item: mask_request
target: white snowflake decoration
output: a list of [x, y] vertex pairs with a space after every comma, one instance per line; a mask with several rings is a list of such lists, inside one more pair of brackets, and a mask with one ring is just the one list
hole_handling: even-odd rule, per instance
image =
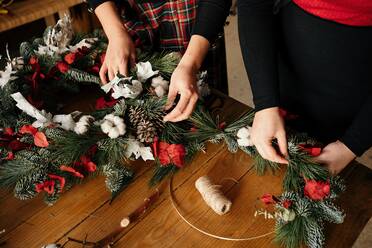
[[118, 99], [122, 97], [127, 98], [133, 98], [131, 99], [137, 98], [137, 97], [143, 90], [142, 84], [140, 81], [136, 80], [132, 80], [132, 78], [131, 77], [127, 78], [120, 78], [116, 76], [112, 81], [107, 84], [102, 86], [101, 89], [105, 91], [107, 93], [112, 89], [113, 91], [112, 96], [114, 99]]
[[0, 71], [0, 87], [3, 88], [8, 82], [17, 78], [17, 77], [12, 74], [15, 74], [16, 72], [17, 71], [13, 70], [13, 67], [11, 63], [7, 63], [7, 64], [4, 71]]
[[145, 161], [148, 160], [154, 160], [154, 157], [152, 151], [150, 147], [146, 147], [140, 142], [132, 138], [130, 138], [129, 140], [128, 138], [127, 146], [125, 151], [125, 155], [128, 159], [132, 157], [132, 154], [136, 160], [137, 159], [140, 157]]
[[42, 127], [46, 127], [52, 124], [53, 123], [52, 118], [53, 118], [52, 114], [45, 111], [46, 110], [41, 110], [41, 111], [37, 109], [28, 102], [19, 91], [15, 93], [10, 96], [17, 102], [16, 106], [21, 110], [30, 116], [36, 119], [36, 121], [31, 125], [37, 128]]
[[137, 72], [136, 72], [138, 80], [142, 82], [142, 83], [146, 82], [146, 80], [150, 78], [159, 73], [159, 71], [154, 71], [152, 70], [152, 66], [150, 62], [148, 61], [146, 62], [140, 62], [136, 64]]

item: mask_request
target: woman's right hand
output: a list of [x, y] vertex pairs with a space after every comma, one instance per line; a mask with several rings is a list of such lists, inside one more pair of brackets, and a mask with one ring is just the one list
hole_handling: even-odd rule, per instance
[[[269, 160], [273, 162], [284, 164], [288, 164], [288, 160], [284, 158], [288, 156], [287, 145], [287, 141], [283, 118], [280, 116], [278, 107], [273, 107], [258, 111], [255, 115], [252, 127], [252, 133], [251, 135], [253, 143], [261, 156], [265, 159]], [[272, 145], [273, 139], [277, 139], [278, 144], [279, 148], [281, 154], [278, 153]]]
[[117, 73], [119, 73], [124, 76], [128, 76], [128, 70], [129, 66], [134, 66], [136, 59], [136, 52], [134, 44], [131, 38], [128, 33], [124, 30], [118, 34], [111, 39], [109, 37], [109, 42], [104, 61], [102, 65], [99, 73], [102, 83], [105, 84], [113, 79]]

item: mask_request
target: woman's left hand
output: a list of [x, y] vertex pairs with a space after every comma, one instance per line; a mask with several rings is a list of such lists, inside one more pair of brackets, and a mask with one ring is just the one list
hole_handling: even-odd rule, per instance
[[345, 144], [340, 141], [336, 141], [336, 142], [331, 143], [324, 147], [320, 155], [314, 158], [315, 161], [327, 167], [331, 174], [336, 175], [342, 171], [350, 162], [356, 158], [356, 156]]

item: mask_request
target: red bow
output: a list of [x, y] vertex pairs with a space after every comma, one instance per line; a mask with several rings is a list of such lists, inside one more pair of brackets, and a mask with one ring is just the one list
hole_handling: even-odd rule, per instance
[[174, 164], [176, 166], [180, 168], [182, 168], [184, 164], [184, 160], [186, 153], [185, 147], [181, 144], [169, 144], [165, 142], [159, 142], [159, 144], [157, 144], [159, 139], [155, 139], [153, 147], [155, 157], [158, 157], [161, 165], [165, 166], [170, 164]]
[[322, 150], [322, 148], [308, 145], [306, 144], [299, 144], [298, 146], [303, 150], [307, 152], [310, 156], [314, 157], [319, 156]]
[[106, 101], [104, 97], [101, 97], [96, 100], [96, 107], [95, 105], [96, 110], [98, 110], [112, 107], [119, 101], [117, 100], [112, 98], [108, 101]]
[[324, 199], [324, 198], [330, 194], [330, 184], [328, 181], [326, 182], [311, 180], [305, 180], [306, 182], [304, 189], [304, 195], [313, 200], [319, 201]]

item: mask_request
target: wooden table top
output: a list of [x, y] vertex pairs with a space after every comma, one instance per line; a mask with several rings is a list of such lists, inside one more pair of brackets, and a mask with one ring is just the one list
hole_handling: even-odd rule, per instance
[[0, 15], [0, 32], [2, 32], [19, 26], [54, 14], [61, 10], [69, 8], [83, 2], [83, 0], [36, 0], [38, 1], [30, 0], [18, 0], [8, 7], [9, 13], [6, 15]]
[[[39, 197], [30, 201], [20, 201], [15, 199], [11, 193], [0, 191], [0, 230], [5, 229], [5, 233], [0, 235], [0, 240], [6, 242], [5, 247], [34, 247], [39, 248], [43, 245], [54, 242], [63, 243], [70, 237], [82, 240], [87, 236], [87, 241], [97, 241], [118, 227], [121, 219], [137, 208], [156, 189], [148, 187], [148, 181], [152, 174], [152, 163], [136, 162], [132, 164], [136, 171], [136, 180], [131, 184], [110, 204], [110, 194], [106, 191], [103, 177], [97, 177], [73, 188], [64, 194], [54, 206], [46, 206]], [[180, 210], [191, 222], [199, 227], [216, 234], [235, 237], [251, 237], [273, 231], [274, 221], [254, 216], [257, 200], [264, 193], [280, 194], [284, 168], [275, 175], [257, 176], [251, 168], [253, 162], [251, 158], [242, 152], [231, 155], [223, 145], [209, 144], [205, 153], [199, 154], [192, 162], [175, 175], [173, 183], [174, 194]], [[196, 231], [183, 222], [173, 208], [168, 191], [164, 190], [153, 206], [136, 222], [131, 224], [120, 234], [114, 247], [253, 247], [277, 247], [272, 241], [273, 235], [258, 239], [243, 242], [223, 241], [208, 237]], [[347, 184], [347, 191], [341, 196], [339, 203], [347, 215], [344, 223], [340, 225], [328, 225], [327, 230], [327, 247], [350, 248], [372, 215], [372, 170], [357, 163], [349, 166], [343, 174]], [[223, 216], [217, 215], [207, 207], [196, 190], [194, 184], [197, 178], [206, 174], [217, 183], [226, 178], [233, 178], [239, 181], [238, 185], [227, 180], [223, 184], [223, 189], [233, 203], [231, 212]], [[233, 120], [250, 108], [230, 98], [219, 95], [208, 105], [226, 121]], [[65, 247], [84, 247], [79, 244], [69, 242]]]

